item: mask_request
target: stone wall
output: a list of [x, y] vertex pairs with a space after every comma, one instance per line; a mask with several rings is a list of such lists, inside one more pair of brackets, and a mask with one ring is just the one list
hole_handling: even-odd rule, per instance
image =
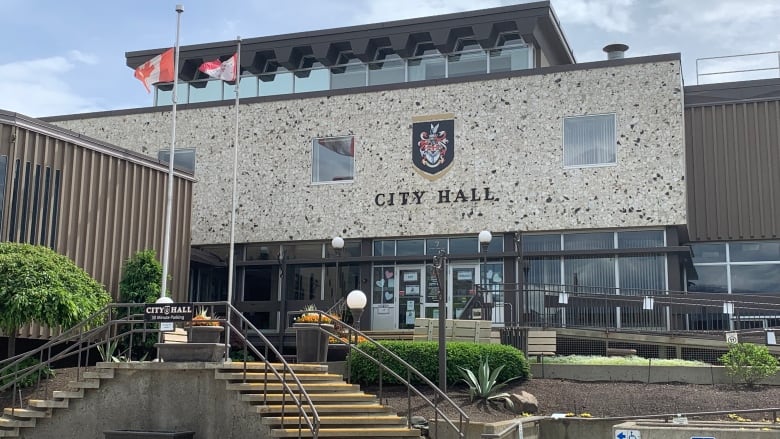
[[[539, 74], [421, 87], [247, 103], [240, 107], [239, 211], [236, 232], [236, 242], [327, 239], [337, 234], [348, 238], [473, 233], [485, 229], [497, 232], [657, 226], [686, 223], [683, 105], [679, 60], [671, 60], [612, 66], [581, 64], [578, 71], [541, 70]], [[177, 122], [177, 148], [197, 148], [197, 158], [192, 221], [192, 244], [228, 242], [233, 158], [234, 108], [227, 103], [223, 106], [179, 107]], [[92, 114], [55, 122], [63, 127], [130, 149], [156, 156], [159, 150], [170, 148], [171, 112], [151, 109], [147, 112]], [[617, 121], [617, 165], [571, 169], [563, 168], [562, 146], [563, 116], [615, 113]], [[411, 160], [411, 117], [448, 113], [455, 115], [455, 161], [452, 169], [438, 180], [429, 181], [414, 171]], [[356, 135], [354, 183], [311, 185], [312, 137]], [[419, 203], [377, 205], [377, 194], [425, 191]], [[440, 202], [439, 191], [450, 191], [452, 201], [461, 189], [466, 196], [455, 202]]]

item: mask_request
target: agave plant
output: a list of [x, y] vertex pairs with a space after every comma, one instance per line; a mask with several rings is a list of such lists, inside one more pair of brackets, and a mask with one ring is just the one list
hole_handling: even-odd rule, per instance
[[206, 307], [201, 307], [193, 317], [191, 324], [193, 326], [221, 326], [219, 321], [210, 316]]
[[513, 377], [501, 383], [497, 383], [497, 379], [504, 367], [504, 364], [491, 371], [487, 355], [481, 362], [479, 369], [476, 374], [470, 370], [458, 366], [462, 376], [462, 380], [469, 386], [470, 401], [478, 400], [495, 403], [502, 400], [507, 407], [512, 408], [513, 404], [509, 394], [504, 392], [499, 393], [509, 382], [522, 377]]

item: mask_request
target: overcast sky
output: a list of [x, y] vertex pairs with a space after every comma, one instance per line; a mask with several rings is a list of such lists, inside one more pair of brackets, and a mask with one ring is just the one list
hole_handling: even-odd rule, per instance
[[[149, 106], [153, 100], [125, 63], [124, 52], [174, 46], [176, 30], [176, 1], [156, 0], [3, 0], [0, 4], [0, 40], [4, 41], [0, 63], [0, 108], [36, 117]], [[618, 42], [630, 45], [626, 57], [678, 52], [682, 54], [685, 85], [697, 84], [696, 59], [701, 58], [780, 50], [780, 0], [551, 0], [578, 63], [604, 59], [603, 46]], [[435, 15], [526, 2], [500, 0], [290, 0], [180, 0], [184, 7], [180, 43], [184, 45], [288, 33]], [[778, 55], [774, 54], [717, 66], [722, 71], [747, 66], [778, 68]], [[779, 75], [775, 70], [763, 73], [763, 77]]]

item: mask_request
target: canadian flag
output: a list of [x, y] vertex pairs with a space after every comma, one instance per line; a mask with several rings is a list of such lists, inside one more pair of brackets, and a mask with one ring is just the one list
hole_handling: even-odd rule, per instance
[[199, 68], [200, 71], [213, 78], [220, 79], [224, 81], [232, 82], [236, 80], [237, 75], [236, 54], [235, 54], [225, 61], [216, 60], [203, 63]]
[[134, 76], [142, 82], [146, 88], [147, 92], [151, 92], [151, 86], [156, 83], [163, 82], [173, 82], [174, 78], [174, 49], [172, 48], [151, 59], [140, 66], [135, 71]]

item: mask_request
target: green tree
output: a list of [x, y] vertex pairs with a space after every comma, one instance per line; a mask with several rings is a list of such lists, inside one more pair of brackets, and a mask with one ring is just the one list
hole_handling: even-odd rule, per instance
[[747, 386], [751, 387], [764, 378], [774, 375], [778, 369], [778, 360], [771, 354], [766, 346], [759, 345], [751, 343], [737, 343], [729, 345], [729, 351], [719, 358], [724, 365], [728, 374], [739, 378], [743, 380]]
[[15, 355], [15, 340], [18, 329], [23, 325], [35, 322], [52, 327], [61, 326], [68, 328], [77, 324], [102, 308], [112, 299], [100, 284], [68, 258], [46, 247], [19, 243], [3, 242], [0, 246], [0, 313], [0, 328], [9, 336], [8, 351], [9, 357]]
[[[125, 262], [123, 269], [123, 274], [119, 284], [120, 298], [121, 303], [154, 303], [160, 293], [162, 274], [162, 264], [157, 260], [155, 250], [145, 250], [137, 253]], [[122, 339], [118, 344], [117, 349], [118, 355], [125, 356], [134, 360], [154, 356], [154, 345], [158, 340], [157, 333], [150, 333], [143, 337], [139, 336], [132, 337], [132, 345], [129, 339]], [[119, 310], [119, 317], [127, 316], [127, 310], [132, 314], [138, 314], [143, 312], [142, 308], [130, 307], [132, 308]], [[142, 324], [132, 324], [132, 328], [126, 329], [141, 329], [146, 326]]]
[[137, 253], [125, 262], [123, 270], [123, 275], [119, 285], [120, 297], [120, 301], [124, 303], [151, 303], [155, 301], [160, 292], [162, 275], [162, 266], [156, 257], [155, 250], [145, 250]]

